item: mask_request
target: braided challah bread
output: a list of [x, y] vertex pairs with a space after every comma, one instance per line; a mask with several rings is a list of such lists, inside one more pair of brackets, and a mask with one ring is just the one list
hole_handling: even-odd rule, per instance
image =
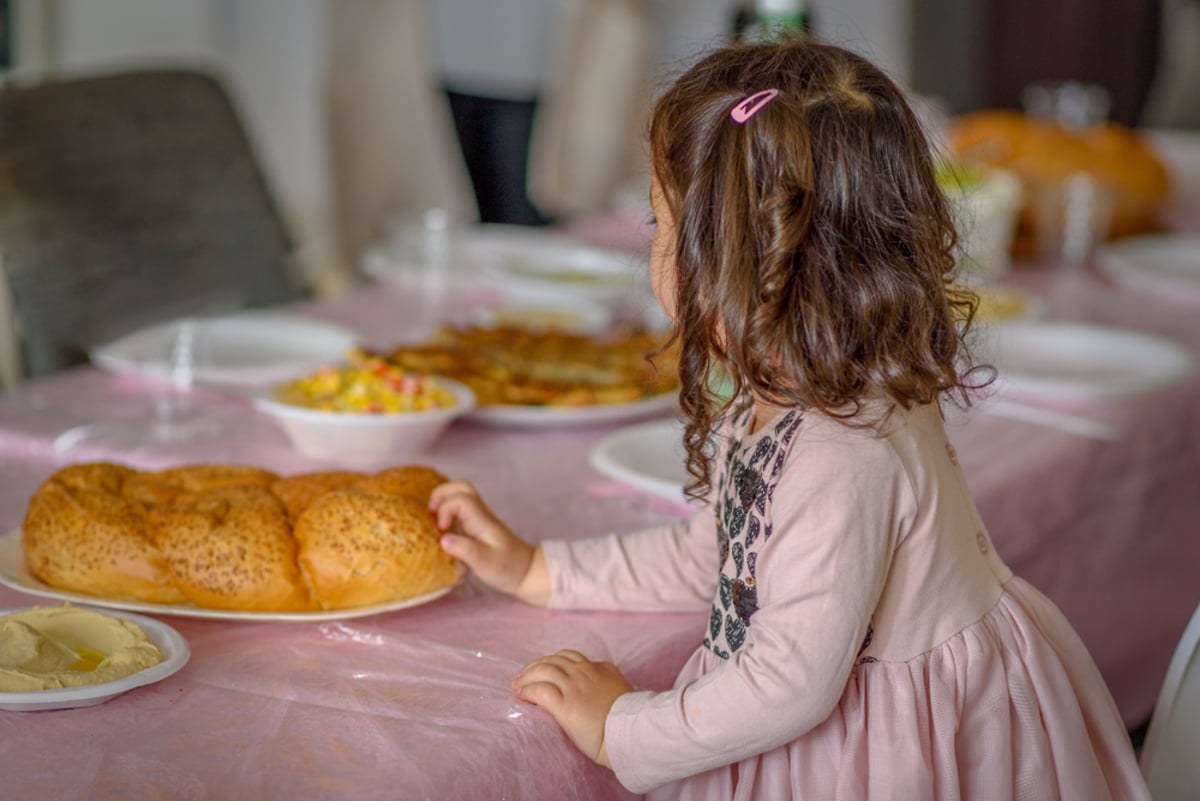
[[347, 608], [419, 596], [455, 583], [461, 573], [439, 544], [439, 531], [427, 505], [431, 489], [448, 479], [424, 465], [397, 467], [371, 474], [337, 470], [282, 477], [258, 468], [230, 465], [194, 465], [147, 473], [113, 463], [83, 463], [62, 468], [46, 479], [29, 501], [21, 538], [30, 573], [53, 587], [104, 597], [242, 611], [306, 611]]
[[965, 163], [992, 165], [1012, 171], [1025, 185], [1027, 196], [1019, 215], [1013, 249], [1017, 256], [1033, 256], [1036, 225], [1036, 199], [1040, 188], [1058, 183], [1080, 172], [1088, 175], [1111, 190], [1113, 206], [1108, 236], [1114, 238], [1160, 230], [1160, 214], [1170, 194], [1170, 178], [1165, 164], [1158, 156], [1151, 143], [1139, 133], [1114, 122], [1079, 130], [1066, 130], [1049, 121], [1033, 118], [1014, 111], [988, 110], [965, 115], [955, 120], [949, 131], [949, 147], [956, 158]]

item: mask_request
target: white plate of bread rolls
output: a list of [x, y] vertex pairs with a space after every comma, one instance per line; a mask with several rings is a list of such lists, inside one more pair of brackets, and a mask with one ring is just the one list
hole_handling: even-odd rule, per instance
[[236, 465], [192, 465], [148, 472], [110, 463], [83, 463], [64, 467], [46, 479], [31, 498], [22, 528], [0, 536], [0, 583], [31, 595], [128, 611], [202, 618], [321, 621], [365, 616], [422, 605], [449, 593], [462, 579], [464, 568], [440, 549], [436, 524], [426, 505], [431, 489], [447, 478], [428, 466], [410, 465], [369, 473], [338, 470], [281, 477], [261, 468]]

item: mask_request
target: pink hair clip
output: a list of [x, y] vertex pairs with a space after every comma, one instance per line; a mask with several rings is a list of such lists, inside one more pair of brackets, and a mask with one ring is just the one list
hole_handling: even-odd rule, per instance
[[733, 121], [739, 124], [743, 124], [779, 95], [780, 90], [772, 88], [753, 93], [740, 101], [730, 110], [730, 116]]

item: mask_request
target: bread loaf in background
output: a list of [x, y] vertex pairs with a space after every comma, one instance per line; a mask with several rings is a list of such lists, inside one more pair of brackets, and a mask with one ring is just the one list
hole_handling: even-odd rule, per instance
[[331, 471], [282, 477], [260, 468], [231, 465], [194, 465], [150, 472], [110, 463], [83, 463], [62, 468], [42, 483], [29, 502], [21, 536], [27, 565], [33, 575], [53, 587], [97, 596], [241, 611], [305, 611], [339, 609], [414, 597], [454, 584], [460, 574], [456, 563], [440, 549], [435, 519], [427, 508], [429, 493], [447, 478], [426, 466], [402, 466], [374, 473]]
[[1108, 236], [1114, 238], [1159, 230], [1159, 215], [1171, 189], [1167, 169], [1148, 141], [1137, 132], [1115, 122], [1079, 129], [1066, 129], [1050, 121], [1007, 110], [987, 110], [964, 115], [953, 122], [948, 133], [951, 154], [958, 162], [1002, 167], [1016, 174], [1025, 185], [1025, 202], [1020, 214], [1013, 248], [1015, 256], [1032, 256], [1036, 223], [1034, 204], [1040, 187], [1051, 185], [1083, 172], [1113, 191], [1113, 211]]

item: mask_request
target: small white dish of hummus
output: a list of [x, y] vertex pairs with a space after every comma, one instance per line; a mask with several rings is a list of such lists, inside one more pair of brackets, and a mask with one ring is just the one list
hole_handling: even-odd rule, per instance
[[0, 710], [31, 711], [84, 707], [100, 704], [132, 689], [162, 680], [182, 669], [191, 654], [187, 642], [175, 629], [155, 619], [127, 612], [112, 610], [101, 611], [71, 604], [0, 610]]

